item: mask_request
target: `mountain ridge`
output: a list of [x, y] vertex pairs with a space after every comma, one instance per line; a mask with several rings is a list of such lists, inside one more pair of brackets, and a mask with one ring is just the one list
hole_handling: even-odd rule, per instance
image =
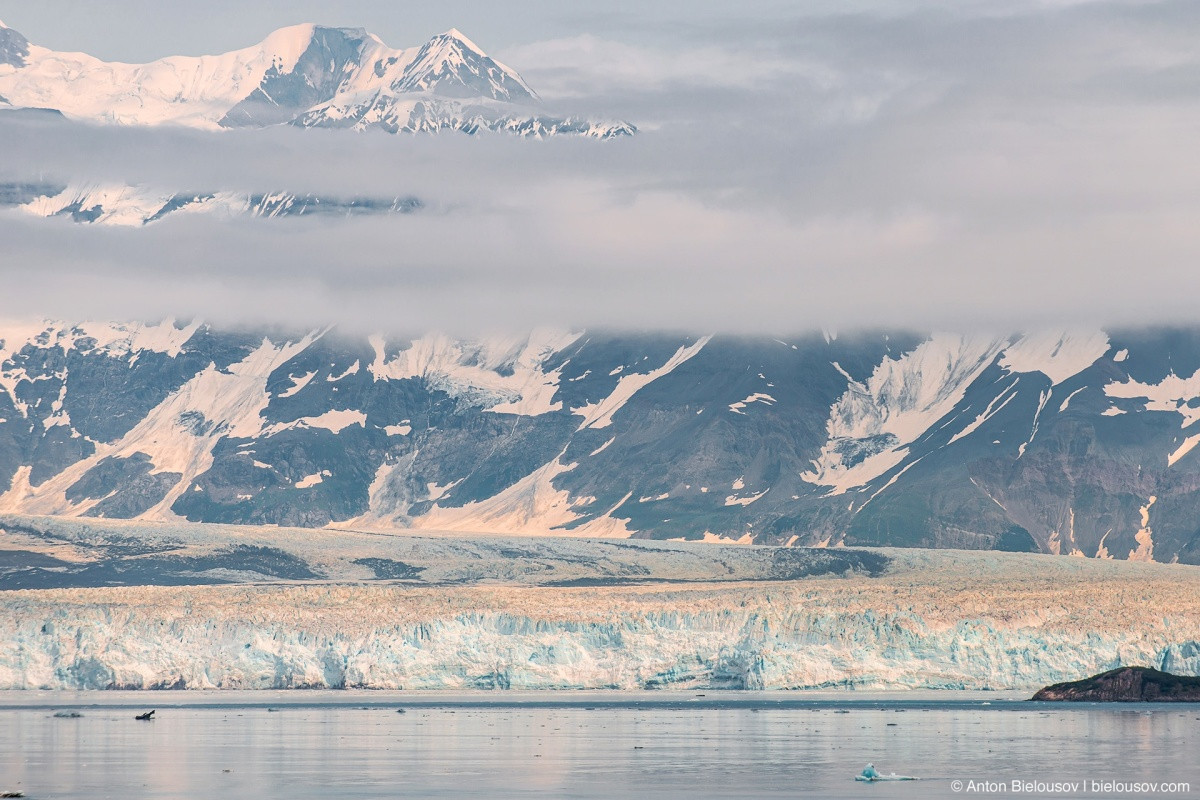
[[0, 329], [0, 512], [363, 529], [420, 529], [722, 541], [803, 546], [880, 545], [1019, 550], [1103, 558], [1200, 563], [1200, 331], [1184, 328], [1001, 335], [883, 332], [774, 338], [542, 330], [520, 335], [467, 339], [437, 334], [410, 337], [220, 329], [192, 324], [58, 323]]
[[56, 109], [72, 119], [109, 124], [142, 125], [178, 125], [208, 129], [294, 124], [302, 127], [379, 128], [392, 133], [449, 130], [471, 133], [488, 130], [534, 136], [569, 134], [603, 139], [636, 134], [636, 128], [628, 123], [592, 121], [540, 111], [540, 98], [515, 70], [493, 59], [454, 27], [419, 46], [394, 50], [363, 28], [342, 28], [306, 23], [278, 29], [253, 46], [216, 55], [167, 57], [143, 64], [105, 62], [83, 53], [60, 53], [32, 44], [12, 28], [0, 28], [0, 93], [15, 107]]
[[372, 196], [346, 196], [278, 191], [255, 192], [233, 191], [164, 191], [145, 186], [102, 183], [73, 182], [69, 184], [40, 181], [0, 182], [0, 210], [12, 209], [36, 217], [68, 219], [76, 223], [134, 227], [150, 225], [169, 218], [201, 214], [220, 219], [231, 219], [236, 217], [275, 218], [308, 216], [345, 217], [415, 213], [425, 206], [420, 199], [410, 195]]

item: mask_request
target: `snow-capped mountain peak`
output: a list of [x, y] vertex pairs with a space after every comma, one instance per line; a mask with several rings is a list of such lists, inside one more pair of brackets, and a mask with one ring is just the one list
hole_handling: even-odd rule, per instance
[[438, 95], [458, 98], [475, 97], [487, 97], [504, 102], [529, 102], [538, 100], [537, 95], [514, 70], [493, 60], [468, 38], [455, 28], [433, 37], [421, 47], [399, 81], [391, 87], [400, 92], [428, 91]]
[[456, 28], [436, 35], [419, 47], [393, 49], [363, 28], [339, 28], [307, 23], [278, 29], [255, 46], [219, 55], [165, 58], [146, 64], [107, 63], [82, 53], [61, 53], [31, 45], [19, 32], [0, 26], [0, 96], [14, 107], [53, 109], [72, 119], [105, 124], [140, 125], [172, 124], [211, 129], [289, 124], [306, 127], [382, 128], [390, 132], [502, 131], [537, 137], [564, 133], [606, 139], [637, 132], [632, 125], [554, 116], [533, 108], [541, 101], [515, 70], [494, 60]]
[[442, 38], [455, 40], [462, 45], [482, 56], [486, 55], [475, 43], [463, 34], [459, 29], [453, 27], [433, 38], [438, 39]]

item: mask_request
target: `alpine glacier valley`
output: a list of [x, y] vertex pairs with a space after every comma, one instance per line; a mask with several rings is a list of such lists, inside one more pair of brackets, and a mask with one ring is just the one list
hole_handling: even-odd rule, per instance
[[785, 339], [543, 330], [512, 338], [349, 336], [333, 331], [219, 331], [202, 322], [46, 323], [4, 329], [0, 389], [3, 628], [0, 685], [12, 688], [819, 688], [1030, 688], [1130, 663], [1200, 673], [1196, 508], [1200, 342], [1188, 330], [1055, 332], [1000, 336], [900, 333], [816, 334]]

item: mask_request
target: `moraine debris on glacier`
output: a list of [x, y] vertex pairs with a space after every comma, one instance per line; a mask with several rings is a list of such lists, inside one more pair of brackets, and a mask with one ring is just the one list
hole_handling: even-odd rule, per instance
[[458, 586], [482, 584], [514, 584], [553, 587], [606, 586], [663, 583], [730, 583], [794, 580], [821, 575], [861, 574], [874, 577], [882, 574], [891, 559], [877, 552], [853, 549], [808, 549], [669, 542], [470, 535], [435, 532], [376, 532], [180, 523], [163, 524], [0, 515], [0, 590], [314, 581], [322, 583], [398, 582], [415, 586]]
[[[0, 592], [0, 689], [209, 688], [563, 689], [568, 688], [861, 688], [1028, 689], [1126, 665], [1147, 663], [1177, 674], [1200, 674], [1200, 569], [1190, 566], [958, 551], [892, 550], [874, 553], [886, 565], [880, 574], [843, 567], [784, 580], [764, 579], [760, 569], [774, 549], [673, 543], [620, 552], [607, 541], [501, 538], [483, 545], [490, 558], [511, 547], [514, 551], [462, 582], [370, 579], [383, 552], [402, 551], [415, 567], [470, 576], [480, 560], [479, 541], [436, 536], [371, 544], [363, 537], [348, 544], [350, 562], [366, 561], [358, 582], [331, 582], [327, 577], [221, 586], [141, 586]], [[643, 584], [599, 587], [536, 585], [536, 571], [601, 575], [641, 565]], [[314, 542], [295, 544], [311, 571], [336, 574], [345, 564], [318, 562], [333, 546], [314, 531]], [[95, 546], [137, 548], [139, 538], [93, 533]], [[697, 582], [654, 582], [660, 571], [682, 568]], [[60, 541], [49, 545], [65, 563], [73, 553]], [[278, 531], [275, 543], [294, 542], [295, 531]]]

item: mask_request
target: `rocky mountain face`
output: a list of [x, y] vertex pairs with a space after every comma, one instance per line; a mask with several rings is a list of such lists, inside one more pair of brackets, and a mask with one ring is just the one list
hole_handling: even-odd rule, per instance
[[722, 540], [793, 545], [889, 545], [1035, 551], [1093, 557], [1200, 564], [1200, 331], [1172, 329], [990, 336], [891, 332], [770, 338], [550, 331], [470, 342], [433, 334], [413, 339], [347, 336], [334, 331], [224, 331], [200, 323], [44, 323], [0, 326], [0, 511], [23, 514], [377, 529], [399, 527], [468, 531]]
[[26, 67], [26, 60], [29, 54], [29, 43], [19, 32], [9, 28], [0, 23], [0, 64], [18, 69]]
[[391, 133], [454, 130], [472, 134], [486, 130], [536, 137], [566, 134], [605, 139], [635, 134], [636, 129], [628, 123], [557, 115], [544, 109], [538, 96], [515, 71], [493, 59], [454, 28], [417, 47], [394, 50], [363, 29], [297, 25], [274, 32], [258, 45], [221, 55], [169, 58], [137, 65], [101, 61], [85, 54], [56, 52], [29, 43], [21, 34], [0, 24], [0, 103], [13, 108], [53, 109], [72, 119], [105, 124], [140, 125], [168, 124], [211, 129], [284, 125], [362, 129], [377, 128]]

